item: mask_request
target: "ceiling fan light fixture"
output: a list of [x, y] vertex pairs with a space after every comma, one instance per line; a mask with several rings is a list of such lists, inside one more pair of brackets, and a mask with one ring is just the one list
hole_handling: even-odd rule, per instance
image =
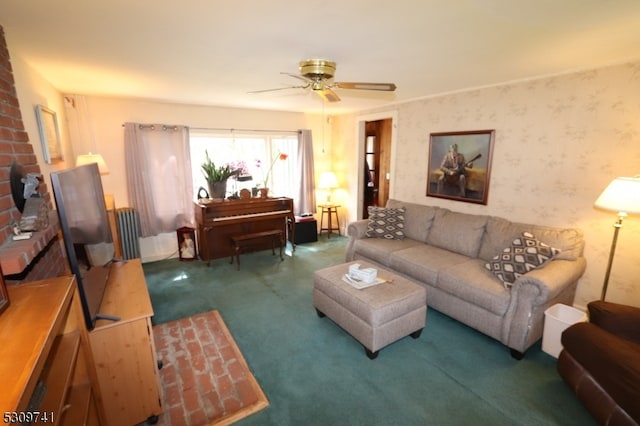
[[316, 80], [319, 79], [328, 79], [332, 78], [335, 74], [336, 67], [336, 63], [331, 61], [320, 59], [309, 59], [300, 62], [299, 65], [300, 74], [308, 78]]

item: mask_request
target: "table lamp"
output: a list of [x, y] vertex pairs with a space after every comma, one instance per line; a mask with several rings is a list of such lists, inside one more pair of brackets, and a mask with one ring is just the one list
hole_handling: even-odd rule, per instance
[[318, 187], [320, 189], [326, 190], [327, 192], [326, 205], [331, 205], [331, 200], [332, 190], [338, 187], [337, 178], [333, 172], [325, 172], [321, 174]]
[[623, 219], [629, 214], [640, 214], [640, 175], [633, 177], [619, 177], [615, 179], [608, 185], [595, 202], [594, 207], [618, 213], [618, 219], [614, 225], [614, 234], [609, 257], [601, 296], [601, 300], [605, 299], [619, 231], [622, 226]]
[[87, 154], [82, 154], [77, 156], [76, 162], [76, 166], [78, 166], [92, 163], [96, 163], [98, 164], [100, 175], [104, 175], [109, 173], [109, 170], [103, 158], [100, 154], [93, 154], [90, 152]]

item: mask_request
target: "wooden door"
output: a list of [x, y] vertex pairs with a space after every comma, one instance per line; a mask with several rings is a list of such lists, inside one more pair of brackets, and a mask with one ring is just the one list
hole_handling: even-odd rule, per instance
[[365, 177], [363, 188], [364, 193], [363, 202], [363, 218], [368, 218], [368, 206], [386, 206], [389, 197], [390, 179], [391, 145], [392, 123], [392, 119], [382, 119], [384, 120], [370, 121], [365, 123], [365, 154], [364, 168], [363, 172]]

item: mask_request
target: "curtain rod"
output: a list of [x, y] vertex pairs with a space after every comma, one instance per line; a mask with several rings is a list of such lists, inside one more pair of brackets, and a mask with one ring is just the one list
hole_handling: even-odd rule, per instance
[[[141, 129], [148, 129], [155, 130], [156, 125], [154, 124], [148, 124], [134, 123], [132, 124], [137, 124], [138, 128]], [[169, 130], [177, 130], [179, 126], [175, 125], [167, 125], [161, 124], [163, 125], [160, 125], [162, 130], [164, 131]], [[125, 124], [124, 122], [121, 127], [125, 127], [126, 122]]]
[[[223, 131], [231, 133], [236, 132], [249, 132], [266, 133], [289, 133], [298, 134], [302, 132], [299, 130], [285, 130], [263, 129], [246, 129], [224, 128], [217, 128], [195, 127], [191, 127], [186, 126], [191, 130], [210, 131]], [[162, 130], [176, 130], [178, 126], [174, 125], [162, 125]], [[155, 125], [151, 124], [138, 124], [138, 127], [142, 129], [144, 128], [155, 129]], [[123, 122], [122, 127], [126, 126]]]
[[298, 134], [302, 131], [298, 130], [284, 130], [262, 129], [247, 129], [225, 128], [210, 128], [198, 127], [194, 127], [189, 130], [195, 130], [218, 131], [225, 131], [230, 133], [237, 132], [253, 132], [264, 133], [266, 132], [271, 133], [293, 133]]

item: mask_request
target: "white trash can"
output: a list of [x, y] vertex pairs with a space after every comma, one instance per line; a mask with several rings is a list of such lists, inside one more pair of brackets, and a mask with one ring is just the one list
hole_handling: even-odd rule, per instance
[[586, 313], [570, 306], [562, 304], [556, 304], [545, 310], [544, 330], [543, 331], [542, 350], [557, 359], [562, 349], [561, 338], [562, 332], [570, 326], [579, 322], [586, 322], [588, 318]]

